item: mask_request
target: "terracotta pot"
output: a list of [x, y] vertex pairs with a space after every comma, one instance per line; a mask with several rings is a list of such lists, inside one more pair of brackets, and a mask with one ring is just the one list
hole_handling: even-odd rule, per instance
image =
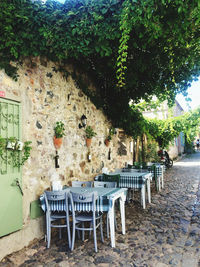
[[110, 140], [106, 139], [105, 141], [105, 145], [108, 147], [110, 143]]
[[88, 148], [91, 144], [92, 139], [90, 138], [86, 138], [86, 145]]
[[53, 140], [55, 148], [58, 149], [61, 147], [62, 143], [62, 138], [56, 138], [55, 135]]

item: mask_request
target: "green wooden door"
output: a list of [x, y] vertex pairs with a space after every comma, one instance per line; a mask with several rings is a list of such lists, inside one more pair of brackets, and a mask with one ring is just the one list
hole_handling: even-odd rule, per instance
[[[14, 167], [12, 163], [11, 151], [6, 149], [4, 153], [0, 159], [0, 237], [21, 229], [23, 220], [22, 215], [22, 195], [23, 193], [20, 187], [22, 187], [21, 168], [19, 167]], [[21, 108], [20, 103], [15, 102], [0, 98], [0, 136], [5, 138], [14, 137], [21, 141]]]

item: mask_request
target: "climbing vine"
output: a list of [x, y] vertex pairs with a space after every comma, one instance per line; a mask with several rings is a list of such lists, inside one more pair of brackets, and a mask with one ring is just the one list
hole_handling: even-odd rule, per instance
[[128, 42], [130, 38], [131, 24], [130, 25], [131, 15], [131, 4], [130, 0], [125, 0], [122, 6], [124, 8], [122, 8], [120, 24], [120, 29], [122, 33], [119, 41], [120, 43], [118, 53], [119, 55], [117, 59], [117, 74], [118, 86], [120, 87], [124, 87], [125, 85], [125, 73], [127, 68], [125, 63], [126, 63], [128, 55]]
[[29, 141], [25, 141], [24, 144], [22, 143], [19, 145], [23, 146], [22, 145], [24, 146], [20, 148], [20, 146], [18, 145], [18, 141], [15, 137], [5, 138], [4, 138], [0, 136], [0, 155], [1, 163], [6, 163], [13, 166], [14, 167], [19, 167], [23, 165], [24, 165], [25, 161], [27, 161], [30, 156], [31, 148], [32, 150], [31, 143], [33, 142]]

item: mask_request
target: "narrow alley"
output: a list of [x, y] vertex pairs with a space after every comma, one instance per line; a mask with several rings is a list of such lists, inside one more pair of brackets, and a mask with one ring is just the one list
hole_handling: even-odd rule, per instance
[[156, 192], [152, 182], [152, 203], [147, 205], [146, 210], [142, 210], [138, 198], [126, 205], [126, 235], [121, 235], [120, 229], [117, 230], [116, 239], [116, 248], [111, 248], [109, 243], [110, 241], [104, 233], [105, 240], [103, 245], [98, 237], [98, 253], [94, 253], [93, 240], [82, 242], [76, 240], [74, 252], [69, 252], [65, 238], [59, 240], [57, 234], [52, 240], [50, 249], [46, 249], [46, 244], [44, 240], [37, 241], [29, 246], [20, 251], [6, 257], [0, 264], [0, 266], [19, 266], [23, 267], [28, 266], [46, 266], [51, 267], [56, 266], [65, 267], [72, 266], [91, 267], [95, 266], [102, 267], [128, 266], [141, 267], [165, 267], [169, 266], [186, 267], [200, 267], [200, 152], [187, 156], [183, 159], [175, 163], [172, 169], [168, 170], [165, 174], [165, 186], [160, 193]]

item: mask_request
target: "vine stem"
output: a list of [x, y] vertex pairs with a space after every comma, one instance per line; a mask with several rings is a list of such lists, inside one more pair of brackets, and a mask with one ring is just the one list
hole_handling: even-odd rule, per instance
[[118, 51], [119, 57], [118, 55], [117, 62], [117, 81], [118, 79], [117, 87], [120, 88], [124, 87], [125, 83], [125, 75], [127, 68], [126, 63], [128, 55], [128, 42], [130, 38], [131, 25], [130, 21], [131, 10], [130, 6], [131, 6], [130, 0], [126, 0], [123, 4], [124, 6], [122, 10], [120, 24], [120, 29], [122, 32], [122, 34], [119, 43], [120, 43]]

